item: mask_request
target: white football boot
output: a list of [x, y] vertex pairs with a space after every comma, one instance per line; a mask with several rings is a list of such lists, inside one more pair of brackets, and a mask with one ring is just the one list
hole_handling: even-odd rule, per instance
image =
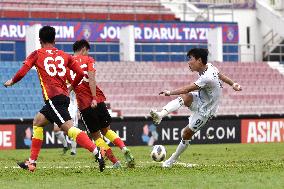
[[165, 168], [171, 168], [173, 165], [177, 160], [173, 158], [173, 154], [169, 159], [164, 162], [163, 161], [162, 167]]
[[153, 122], [155, 125], [159, 125], [161, 123], [162, 119], [162, 117], [160, 116], [158, 111], [156, 110], [151, 109], [150, 112], [150, 116], [152, 117], [153, 121]]

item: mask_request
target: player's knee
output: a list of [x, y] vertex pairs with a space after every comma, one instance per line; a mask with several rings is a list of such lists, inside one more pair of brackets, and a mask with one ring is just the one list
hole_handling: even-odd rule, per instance
[[66, 133], [70, 132], [69, 131], [69, 128], [70, 130], [73, 126], [73, 124], [72, 120], [69, 120], [67, 121], [61, 125], [57, 127], [61, 127], [59, 128]]
[[180, 96], [183, 100], [184, 101], [184, 105], [188, 107], [190, 106], [193, 100], [192, 94], [190, 93], [188, 94], [183, 94]]
[[36, 117], [38, 116], [36, 116], [33, 121], [33, 125], [40, 125], [40, 122], [38, 118]]
[[55, 124], [54, 125], [54, 132], [58, 132], [62, 130]]
[[92, 138], [95, 140], [96, 140], [100, 138], [101, 138], [101, 133], [98, 131], [91, 133]]
[[101, 134], [105, 136], [109, 129], [109, 127], [105, 127], [107, 128], [103, 128], [99, 131], [101, 131]]
[[48, 122], [44, 115], [40, 113], [36, 114], [36, 115], [33, 120], [33, 125], [38, 126], [43, 126], [47, 124]]
[[192, 137], [194, 133], [193, 131], [186, 127], [187, 128], [183, 129], [182, 135], [182, 139], [185, 140], [191, 140]]

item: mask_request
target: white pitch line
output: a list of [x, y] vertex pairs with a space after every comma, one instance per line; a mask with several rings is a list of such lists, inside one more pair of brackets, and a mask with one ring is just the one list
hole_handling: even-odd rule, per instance
[[[37, 168], [42, 169], [77, 169], [86, 168], [84, 169], [96, 168], [96, 164], [92, 165], [93, 166], [88, 165], [84, 165], [70, 166], [64, 166], [65, 163], [66, 165], [66, 162], [56, 162], [56, 164], [64, 164], [59, 166], [55, 166], [49, 165], [51, 166], [47, 166], [44, 164], [53, 164], [50, 162], [38, 162], [39, 165], [44, 165]], [[209, 165], [201, 164], [195, 164], [187, 163], [177, 162], [173, 165], [177, 165], [182, 166], [187, 168], [202, 167], [243, 167], [250, 166], [252, 165], [242, 164], [213, 164]], [[143, 161], [145, 162], [139, 161], [141, 162], [137, 162], [135, 166], [137, 168], [144, 168], [148, 167], [145, 165], [151, 165], [149, 164], [156, 165], [161, 165], [162, 163], [163, 162], [147, 161]], [[18, 166], [5, 166], [4, 169], [20, 169], [20, 167]], [[106, 166], [107, 169], [113, 169], [112, 166]], [[85, 162], [77, 162], [74, 164], [82, 164]], [[283, 165], [283, 163], [279, 163], [276, 165]], [[123, 168], [126, 168], [126, 166], [123, 166]]]
[[[46, 167], [48, 166], [43, 166], [37, 167], [40, 169], [82, 169], [80, 168], [90, 169], [94, 168], [95, 170], [96, 166], [94, 165], [95, 166], [90, 166], [84, 165], [86, 166], [76, 166], [72, 167], [68, 166], [54, 166]], [[5, 166], [4, 169], [20, 169], [20, 167], [18, 166], [10, 166], [12, 167]], [[111, 166], [106, 166], [107, 169], [115, 169]], [[136, 165], [135, 167], [138, 168], [142, 168], [143, 166]], [[126, 168], [126, 166], [122, 166], [122, 168]]]
[[[73, 169], [88, 168], [96, 168], [92, 166], [77, 166], [73, 167], [63, 166], [53, 166], [49, 167], [43, 166], [44, 167], [39, 167], [39, 169]], [[15, 166], [9, 167], [5, 166], [4, 169], [12, 169], [10, 168], [15, 169], [20, 169], [20, 168], [19, 166]], [[113, 167], [111, 166], [107, 166], [105, 167], [110, 169]]]
[[[177, 162], [173, 164], [178, 165], [179, 165], [190, 168], [192, 167], [196, 167], [200, 165], [196, 164], [186, 163], [179, 162]], [[147, 162], [142, 162], [140, 163], [151, 164], [161, 164], [164, 162], [157, 162], [151, 161], [153, 162], [145, 161]]]

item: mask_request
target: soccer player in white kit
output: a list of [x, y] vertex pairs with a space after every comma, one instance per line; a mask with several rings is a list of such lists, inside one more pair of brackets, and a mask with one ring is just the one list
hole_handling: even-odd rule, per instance
[[[73, 121], [74, 127], [77, 127], [78, 129], [78, 123], [79, 115], [77, 102], [75, 93], [76, 92], [72, 91], [69, 93], [70, 103], [68, 109], [68, 110]], [[54, 129], [55, 135], [58, 139], [63, 145], [63, 154], [65, 154], [69, 149], [68, 143], [65, 136], [63, 131], [55, 124], [54, 125]], [[77, 144], [75, 141], [71, 140], [71, 155], [76, 155], [76, 148]]]
[[[151, 110], [150, 114], [153, 119], [154, 124], [158, 125], [161, 121], [163, 117], [167, 116], [171, 112], [175, 111], [184, 105], [188, 107], [193, 113], [189, 118], [189, 122], [187, 126], [183, 129], [182, 134], [182, 138], [175, 152], [171, 155], [172, 156], [161, 165], [164, 167], [171, 167], [177, 160], [180, 155], [186, 150], [189, 145], [191, 141], [192, 136], [202, 127], [206, 124], [209, 119], [216, 113], [222, 93], [222, 86], [221, 81], [222, 81], [232, 86], [235, 91], [241, 91], [241, 86], [228, 77], [218, 71], [219, 70], [210, 63], [207, 63], [208, 49], [194, 48], [187, 53], [187, 57], [189, 58], [188, 65], [191, 71], [195, 71], [199, 73], [199, 78], [195, 82], [177, 89], [173, 90], [165, 90], [159, 93], [159, 95], [171, 96], [172, 95], [180, 95], [179, 97], [169, 102], [161, 111]], [[197, 90], [199, 92], [192, 92]]]
[[[74, 91], [72, 90], [69, 94], [70, 99], [70, 103], [68, 109], [71, 117], [73, 121], [74, 126], [78, 128], [79, 111], [78, 108], [76, 97], [76, 95]], [[76, 141], [71, 140], [71, 155], [76, 155], [76, 149], [77, 145]]]

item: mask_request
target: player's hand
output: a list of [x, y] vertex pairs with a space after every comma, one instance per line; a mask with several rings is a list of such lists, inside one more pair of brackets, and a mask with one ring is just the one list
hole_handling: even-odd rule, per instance
[[6, 87], [8, 87], [13, 85], [14, 83], [12, 79], [9, 80], [4, 83], [5, 88]]
[[91, 108], [96, 108], [97, 106], [97, 102], [94, 98], [91, 103]]
[[242, 89], [241, 85], [237, 83], [234, 83], [232, 86], [235, 91], [241, 91]]
[[165, 90], [161, 92], [160, 91], [159, 95], [170, 96], [170, 91], [169, 90]]

